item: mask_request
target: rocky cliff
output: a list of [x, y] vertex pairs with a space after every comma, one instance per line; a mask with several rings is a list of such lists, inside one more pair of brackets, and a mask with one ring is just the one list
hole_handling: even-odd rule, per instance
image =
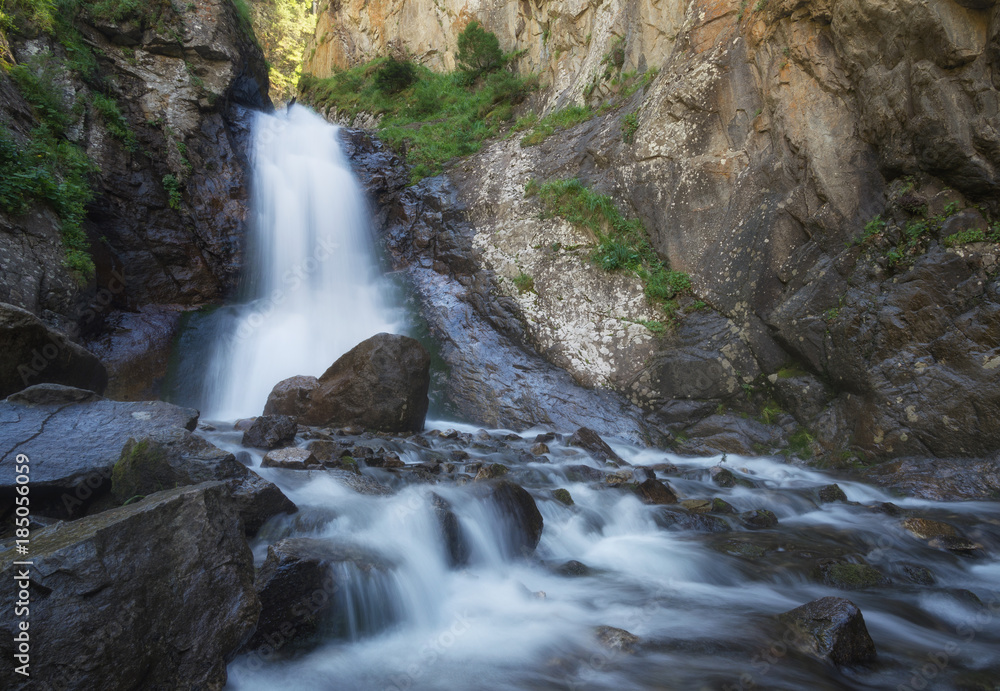
[[[248, 199], [247, 137], [251, 109], [269, 109], [267, 67], [247, 22], [229, 0], [207, 0], [188, 4], [131, 5], [68, 3], [58, 17], [45, 14], [45, 4], [15, 3], [4, 46], [8, 68], [0, 76], [0, 122], [16, 148], [27, 152], [59, 147], [85, 160], [84, 191], [87, 203], [81, 218], [83, 266], [92, 258], [94, 270], [80, 269], [67, 261], [64, 169], [53, 172], [64, 183], [54, 191], [0, 214], [0, 254], [5, 262], [0, 282], [0, 300], [27, 309], [75, 337], [94, 335], [105, 323], [150, 326], [139, 339], [169, 343], [169, 329], [178, 320], [162, 310], [137, 319], [127, 316], [140, 307], [159, 304], [195, 305], [218, 298], [234, 286], [240, 265]], [[18, 176], [49, 174], [21, 161]]]
[[[458, 32], [474, 17], [497, 34], [505, 51], [522, 51], [517, 69], [541, 73], [545, 89], [532, 106], [547, 114], [572, 103], [609, 106], [588, 121], [529, 146], [510, 136], [453, 165], [444, 179], [471, 230], [474, 251], [457, 263], [443, 253], [424, 262], [446, 277], [489, 275], [511, 306], [504, 325], [584, 385], [614, 388], [644, 410], [648, 426], [676, 436], [685, 450], [760, 451], [790, 437], [806, 454], [823, 451], [829, 460], [916, 455], [984, 455], [1000, 449], [1000, 360], [997, 203], [1000, 11], [992, 1], [719, 2], [489, 3], [472, 5], [396, 0], [383, 3], [335, 3], [323, 7], [306, 70], [321, 75], [384, 53], [407, 54], [439, 71], [452, 68]], [[639, 325], [655, 317], [634, 277], [601, 272], [574, 248], [592, 246], [593, 238], [559, 218], [541, 218], [538, 200], [523, 193], [527, 182], [576, 178], [613, 198], [624, 214], [641, 219], [656, 250], [672, 267], [690, 274], [697, 299], [662, 337]], [[634, 73], [646, 74], [642, 87], [629, 96], [620, 83]], [[521, 290], [513, 279], [530, 276], [533, 289]], [[709, 437], [707, 442], [684, 442], [687, 436]]]

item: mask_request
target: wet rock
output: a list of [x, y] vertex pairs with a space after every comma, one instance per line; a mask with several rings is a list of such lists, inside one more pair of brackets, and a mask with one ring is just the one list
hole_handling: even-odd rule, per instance
[[932, 585], [937, 581], [931, 571], [925, 567], [914, 564], [900, 564], [899, 569], [907, 581], [920, 585]]
[[0, 401], [0, 428], [5, 443], [0, 461], [0, 508], [13, 500], [15, 475], [13, 469], [17, 455], [24, 454], [31, 460], [32, 512], [67, 518], [82, 515], [91, 502], [110, 491], [111, 471], [128, 439], [174, 428], [193, 430], [197, 423], [198, 411], [178, 407], [164, 402], [118, 402], [95, 398], [90, 393], [75, 389], [47, 387], [22, 391], [14, 400], [40, 400], [38, 404]]
[[489, 497], [510, 521], [512, 529], [507, 535], [509, 549], [513, 555], [529, 556], [537, 546], [543, 530], [543, 519], [532, 496], [525, 489], [509, 481], [501, 480], [490, 488]]
[[237, 461], [234, 455], [219, 448], [181, 428], [176, 428], [129, 440], [122, 449], [121, 454], [112, 471], [112, 493], [120, 504], [164, 489], [192, 485], [209, 481], [226, 481], [228, 485], [247, 534], [253, 536], [270, 517], [283, 513], [293, 513], [298, 509], [276, 486]]
[[233, 427], [234, 431], [241, 431], [245, 432], [251, 428], [257, 418], [255, 416], [250, 418], [245, 418], [234, 421]]
[[627, 654], [634, 654], [640, 639], [639, 637], [623, 629], [607, 626], [599, 626], [594, 629], [596, 640], [604, 647], [610, 650]]
[[365, 460], [367, 466], [380, 468], [395, 469], [404, 468], [406, 464], [400, 459], [398, 455], [392, 452], [382, 449], [370, 459]]
[[713, 482], [717, 485], [724, 488], [731, 488], [736, 486], [749, 487], [754, 487], [754, 483], [744, 478], [737, 476], [730, 469], [719, 466], [715, 466], [709, 469], [710, 476]]
[[713, 455], [720, 452], [743, 455], [758, 455], [777, 445], [780, 438], [780, 430], [773, 426], [765, 425], [759, 422], [731, 414], [716, 414], [704, 419], [684, 431], [690, 439], [679, 446], [686, 453], [696, 453], [706, 455]]
[[[361, 494], [372, 496], [387, 496], [393, 494], [393, 490], [385, 485], [373, 479], [359, 473], [347, 470], [339, 469], [332, 469], [324, 471], [338, 482], [352, 490]], [[433, 482], [433, 476], [428, 480]]]
[[538, 442], [531, 447], [531, 454], [535, 456], [541, 456], [550, 453], [550, 449], [546, 444], [542, 442]]
[[84, 348], [72, 342], [64, 335], [48, 327], [30, 312], [10, 304], [0, 302], [0, 341], [4, 346], [0, 358], [0, 399], [35, 384], [54, 383], [92, 391], [102, 395], [107, 387], [108, 377], [105, 367], [97, 357]]
[[7, 402], [28, 405], [54, 405], [80, 403], [101, 400], [102, 396], [93, 391], [57, 384], [46, 383], [48, 384], [38, 384], [22, 390], [7, 397]]
[[587, 451], [599, 461], [609, 462], [618, 465], [624, 465], [625, 461], [619, 457], [601, 437], [598, 433], [591, 429], [585, 427], [581, 427], [566, 440], [566, 445], [581, 448]]
[[299, 376], [282, 381], [272, 390], [265, 407], [265, 414], [278, 414], [295, 416], [305, 424], [342, 426], [353, 425], [373, 430], [398, 433], [419, 432], [423, 427], [429, 401], [428, 397], [430, 356], [419, 342], [409, 337], [382, 333], [367, 339], [339, 358], [319, 379]]
[[242, 445], [263, 449], [271, 449], [292, 444], [298, 429], [296, 418], [283, 415], [263, 415], [254, 419], [253, 423], [244, 433], [242, 440]]
[[703, 513], [693, 512], [679, 508], [670, 508], [658, 511], [654, 516], [654, 520], [661, 528], [688, 530], [699, 532], [717, 533], [730, 531], [731, 527], [725, 519]]
[[824, 597], [779, 615], [778, 619], [797, 634], [792, 644], [800, 651], [840, 665], [857, 665], [873, 661], [876, 656], [875, 646], [867, 630], [861, 611], [849, 600], [836, 597]]
[[752, 560], [764, 557], [767, 553], [764, 547], [745, 540], [734, 539], [730, 539], [712, 546], [720, 551], [733, 556], [738, 556]]
[[605, 472], [586, 465], [579, 464], [565, 467], [566, 476], [570, 480], [576, 482], [600, 482], [604, 480]]
[[[266, 560], [257, 575], [254, 586], [260, 599], [261, 609], [256, 631], [245, 647], [247, 651], [267, 647], [272, 651], [316, 632], [321, 624], [333, 622], [339, 613], [342, 617], [345, 601], [342, 592], [347, 583], [342, 579], [353, 573], [364, 579], [378, 578], [379, 574], [388, 574], [392, 566], [381, 557], [353, 546], [333, 544], [327, 540], [308, 538], [288, 538], [269, 546]], [[374, 627], [383, 622], [367, 622]]]
[[849, 590], [885, 586], [891, 584], [891, 580], [874, 567], [861, 563], [825, 563], [818, 566], [813, 575], [817, 580], [833, 587]]
[[555, 567], [554, 572], [565, 577], [582, 577], [591, 575], [592, 569], [584, 564], [576, 560], [569, 560]]
[[449, 566], [454, 568], [466, 565], [468, 561], [470, 550], [460, 524], [449, 503], [435, 492], [431, 494], [433, 510], [440, 526], [444, 543]]
[[647, 468], [655, 473], [657, 472], [661, 472], [665, 474], [675, 474], [679, 472], [678, 467], [674, 464], [666, 462], [662, 462], [647, 466]]
[[671, 488], [665, 484], [655, 479], [648, 479], [638, 485], [636, 489], [636, 493], [643, 502], [647, 504], [661, 505], [666, 504], [674, 504], [678, 502], [678, 498]]
[[[74, 521], [58, 524], [32, 535], [32, 588], [31, 624], [47, 635], [32, 638], [32, 653], [45, 663], [31, 666], [32, 682], [62, 688], [70, 678], [74, 689], [192, 688], [221, 689], [226, 683], [226, 663], [253, 632], [261, 608], [253, 586], [253, 559], [225, 484], [213, 482], [159, 492], [138, 502]], [[0, 674], [13, 679], [13, 618], [2, 621]], [[0, 573], [10, 583], [14, 576], [13, 554], [0, 555]], [[7, 587], [0, 595], [0, 605], [13, 613], [16, 589]]]
[[711, 511], [715, 513], [728, 514], [735, 514], [736, 512], [734, 507], [723, 499], [717, 497], [712, 499]]
[[475, 476], [475, 481], [483, 481], [490, 480], [502, 477], [507, 474], [509, 469], [505, 465], [498, 463], [492, 463], [487, 465], [482, 466]]
[[863, 475], [866, 480], [882, 487], [911, 496], [935, 501], [985, 500], [1000, 497], [1000, 460], [964, 459], [930, 459], [909, 458], [885, 463], [868, 468]]
[[319, 467], [320, 464], [310, 450], [297, 447], [288, 447], [270, 451], [265, 455], [261, 463], [262, 467], [266, 467], [281, 468], [295, 470], [305, 470], [311, 468]]
[[770, 511], [761, 509], [740, 512], [739, 517], [741, 524], [750, 529], [766, 529], [778, 526], [778, 520], [774, 513]]
[[945, 536], [936, 537], [928, 541], [928, 546], [936, 549], [949, 551], [964, 556], [971, 556], [980, 557], [985, 556], [983, 545], [961, 536]]
[[904, 520], [902, 525], [909, 533], [918, 538], [927, 540], [938, 537], [953, 537], [958, 535], [957, 530], [952, 526], [943, 522], [920, 518], [911, 517]]
[[818, 494], [820, 501], [824, 503], [843, 502], [847, 502], [847, 496], [837, 484], [831, 484], [822, 487], [819, 489]]
[[567, 506], [571, 506], [575, 504], [569, 491], [563, 488], [553, 490], [552, 495], [555, 500]]
[[713, 510], [713, 502], [705, 499], [690, 499], [681, 501], [680, 503], [683, 508], [694, 513], [706, 513]]

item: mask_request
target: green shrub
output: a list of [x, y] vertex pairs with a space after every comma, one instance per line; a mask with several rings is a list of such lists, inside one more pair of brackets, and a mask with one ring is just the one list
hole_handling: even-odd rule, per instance
[[503, 66], [504, 58], [497, 36], [483, 28], [477, 20], [472, 20], [458, 36], [456, 58], [459, 69], [469, 80], [473, 81], [483, 75], [498, 70]]
[[529, 275], [522, 271], [512, 279], [519, 293], [534, 292], [534, 279]]
[[171, 174], [165, 174], [161, 181], [164, 188], [168, 195], [168, 205], [175, 210], [180, 210], [183, 199], [180, 187], [180, 183], [175, 175]]
[[102, 94], [93, 94], [92, 103], [94, 110], [99, 116], [110, 134], [117, 139], [121, 141], [128, 151], [135, 152], [139, 146], [134, 134], [119, 109], [115, 100]]
[[417, 79], [417, 72], [413, 63], [409, 61], [401, 61], [391, 57], [379, 67], [374, 76], [374, 84], [380, 90], [388, 94], [395, 94], [413, 85]]
[[639, 126], [638, 115], [638, 111], [634, 111], [624, 116], [622, 123], [622, 137], [624, 142], [630, 144], [634, 142], [635, 135]]

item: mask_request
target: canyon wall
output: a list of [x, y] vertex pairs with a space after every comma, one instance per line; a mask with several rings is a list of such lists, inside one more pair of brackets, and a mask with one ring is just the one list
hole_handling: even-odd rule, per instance
[[[324, 4], [305, 70], [320, 75], [388, 53], [408, 55], [438, 71], [453, 68], [457, 35], [473, 17], [497, 34], [505, 51], [522, 51], [517, 70], [540, 73], [545, 90], [531, 105], [544, 113], [572, 104], [610, 105], [595, 118], [530, 147], [509, 136], [454, 164], [445, 177], [473, 230], [474, 260], [428, 262], [444, 276], [490, 275], [528, 344], [583, 385], [615, 389], [645, 411], [648, 425], [676, 438], [682, 450], [752, 452], [795, 435], [829, 459], [993, 454], [1000, 445], [1000, 286], [997, 279], [999, 249], [990, 230], [998, 209], [1000, 9], [992, 0], [948, 0], [689, 2], [434, 3], [424, 0]], [[576, 177], [615, 199], [623, 213], [642, 220], [660, 257], [691, 275], [696, 301], [662, 337], [639, 325], [657, 317], [645, 303], [638, 278], [598, 271], [583, 250], [594, 240], [558, 218], [541, 218], [537, 199], [523, 194], [527, 182]], [[620, 84], [645, 73], [647, 85], [628, 97]], [[512, 280], [521, 274], [533, 277], [533, 291], [522, 291]], [[783, 412], [744, 422], [769, 407]]]

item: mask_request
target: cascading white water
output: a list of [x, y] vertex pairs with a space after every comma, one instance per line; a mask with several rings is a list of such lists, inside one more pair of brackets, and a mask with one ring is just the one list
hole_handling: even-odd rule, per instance
[[280, 115], [257, 114], [254, 127], [253, 224], [247, 280], [251, 301], [233, 308], [236, 318], [228, 336], [219, 340], [210, 359], [204, 410], [209, 419], [231, 419], [260, 414], [273, 385], [293, 375], [321, 375], [338, 357], [363, 340], [381, 331], [397, 331], [385, 281], [380, 277], [369, 229], [367, 206], [362, 193], [342, 153], [337, 138], [337, 129], [306, 108], [295, 106]]

